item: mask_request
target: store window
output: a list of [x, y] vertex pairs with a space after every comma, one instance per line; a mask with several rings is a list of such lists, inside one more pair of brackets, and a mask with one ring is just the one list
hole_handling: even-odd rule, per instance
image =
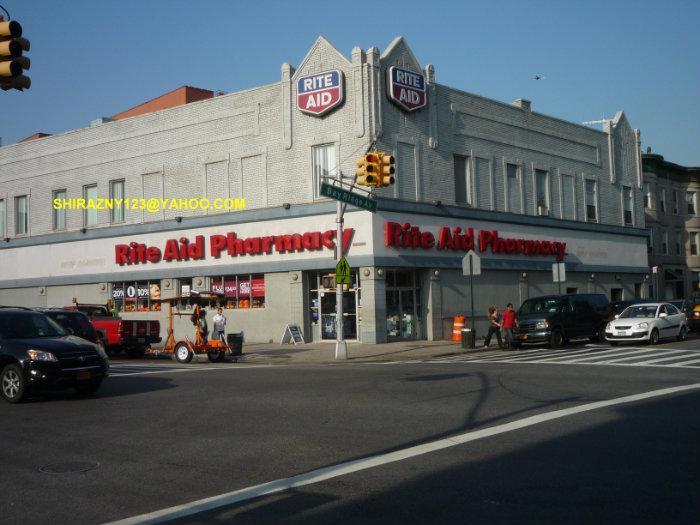
[[687, 192], [687, 211], [688, 215], [695, 215], [696, 213], [696, 192]]
[[666, 189], [662, 187], [659, 193], [659, 210], [664, 213], [666, 212]]
[[64, 230], [66, 227], [66, 215], [65, 208], [61, 207], [60, 209], [54, 206], [53, 202], [57, 199], [61, 201], [65, 200], [67, 195], [66, 190], [65, 189], [61, 190], [57, 190], [52, 192], [52, 200], [53, 218], [52, 222], [53, 230]]
[[518, 165], [508, 163], [506, 166], [506, 193], [507, 211], [513, 213], [521, 213], [520, 200], [520, 189], [518, 177], [519, 171]]
[[469, 205], [473, 205], [472, 192], [472, 185], [470, 167], [469, 156], [454, 155], [453, 158], [455, 190], [455, 202], [458, 204]]
[[387, 337], [391, 339], [422, 339], [422, 312], [420, 282], [414, 270], [399, 269], [393, 270], [389, 268], [386, 272], [386, 305], [387, 319], [386, 323]]
[[138, 281], [134, 282], [129, 281], [112, 283], [112, 296], [113, 302], [119, 311], [132, 312], [161, 311], [161, 304], [160, 281]]
[[28, 232], [28, 196], [24, 195], [15, 197], [15, 235], [26, 235]]
[[649, 182], [645, 182], [644, 185], [643, 193], [644, 201], [644, 208], [647, 209], [651, 209], [652, 207], [652, 198], [651, 185]]
[[549, 195], [548, 172], [546, 171], [537, 169], [535, 172], [535, 185], [536, 211], [537, 215], [548, 215], [550, 206], [549, 199]]
[[597, 195], [596, 180], [585, 180], [586, 218], [587, 222], [598, 222], [597, 207]]
[[633, 197], [632, 188], [624, 186], [622, 191], [623, 201], [623, 217], [625, 225], [633, 225]]
[[672, 194], [673, 212], [676, 216], [679, 212], [678, 193], [678, 191], [674, 190], [673, 190]]
[[110, 199], [112, 200], [113, 206], [110, 212], [110, 223], [119, 223], [124, 222], [125, 218], [124, 212], [125, 208], [123, 205], [115, 206], [114, 201], [119, 202], [124, 199], [124, 180], [114, 180], [110, 182]]
[[314, 146], [312, 150], [314, 197], [316, 198], [320, 197], [320, 190], [323, 177], [337, 177], [337, 164], [335, 143]]
[[238, 275], [218, 276], [211, 279], [211, 292], [218, 294], [223, 294], [223, 298], [210, 306], [221, 306], [227, 309], [249, 309], [253, 308], [258, 309], [265, 307], [265, 280], [263, 274], [246, 274], [242, 275]]
[[6, 204], [4, 199], [0, 199], [0, 237], [4, 238], [6, 235]]
[[[83, 223], [85, 227], [89, 227], [97, 225], [97, 209], [93, 207], [84, 210], [83, 219]], [[91, 199], [96, 203], [97, 195], [97, 185], [93, 184], [94, 185], [88, 185], [83, 187], [83, 197], [87, 203]]]

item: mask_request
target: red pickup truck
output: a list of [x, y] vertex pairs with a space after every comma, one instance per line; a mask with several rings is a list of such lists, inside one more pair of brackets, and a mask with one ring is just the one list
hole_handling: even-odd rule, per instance
[[105, 305], [85, 304], [76, 304], [65, 308], [70, 309], [76, 309], [88, 316], [98, 334], [104, 343], [108, 353], [115, 355], [124, 350], [130, 357], [142, 357], [149, 345], [161, 342], [160, 331], [160, 323], [156, 320], [127, 320], [112, 316]]

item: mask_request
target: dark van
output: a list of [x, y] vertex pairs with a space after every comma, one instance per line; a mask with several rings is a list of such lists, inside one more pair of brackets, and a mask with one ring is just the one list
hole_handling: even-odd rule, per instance
[[574, 339], [589, 338], [594, 341], [600, 339], [605, 325], [604, 321], [609, 302], [606, 296], [602, 294], [568, 294], [559, 296], [546, 296], [529, 299], [524, 302], [518, 312], [519, 327], [514, 335], [514, 341], [518, 345], [525, 343], [547, 343], [552, 347], [557, 347], [569, 340]]

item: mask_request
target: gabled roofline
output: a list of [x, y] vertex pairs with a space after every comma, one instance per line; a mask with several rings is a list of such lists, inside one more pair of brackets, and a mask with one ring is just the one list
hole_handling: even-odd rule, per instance
[[411, 48], [403, 36], [397, 36], [389, 45], [381, 55], [379, 60], [383, 60], [389, 57], [399, 45], [403, 43], [409, 55], [421, 71], [422, 67], [420, 61], [416, 57]]
[[345, 57], [331, 42], [322, 35], [319, 35], [301, 62], [296, 68], [294, 73], [291, 79], [294, 82], [300, 75], [302, 70], [313, 54], [315, 50], [321, 43], [326, 43], [337, 55], [337, 56], [343, 60], [347, 66], [351, 66], [352, 62]]

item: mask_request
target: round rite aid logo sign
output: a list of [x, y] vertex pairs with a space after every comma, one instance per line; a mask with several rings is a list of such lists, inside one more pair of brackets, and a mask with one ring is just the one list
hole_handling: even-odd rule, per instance
[[423, 107], [427, 104], [427, 99], [424, 75], [392, 66], [388, 72], [388, 86], [387, 90], [390, 100], [406, 111], [413, 111]]
[[297, 86], [297, 106], [300, 111], [316, 116], [321, 116], [340, 105], [344, 101], [343, 74], [340, 70], [332, 70], [299, 78]]

